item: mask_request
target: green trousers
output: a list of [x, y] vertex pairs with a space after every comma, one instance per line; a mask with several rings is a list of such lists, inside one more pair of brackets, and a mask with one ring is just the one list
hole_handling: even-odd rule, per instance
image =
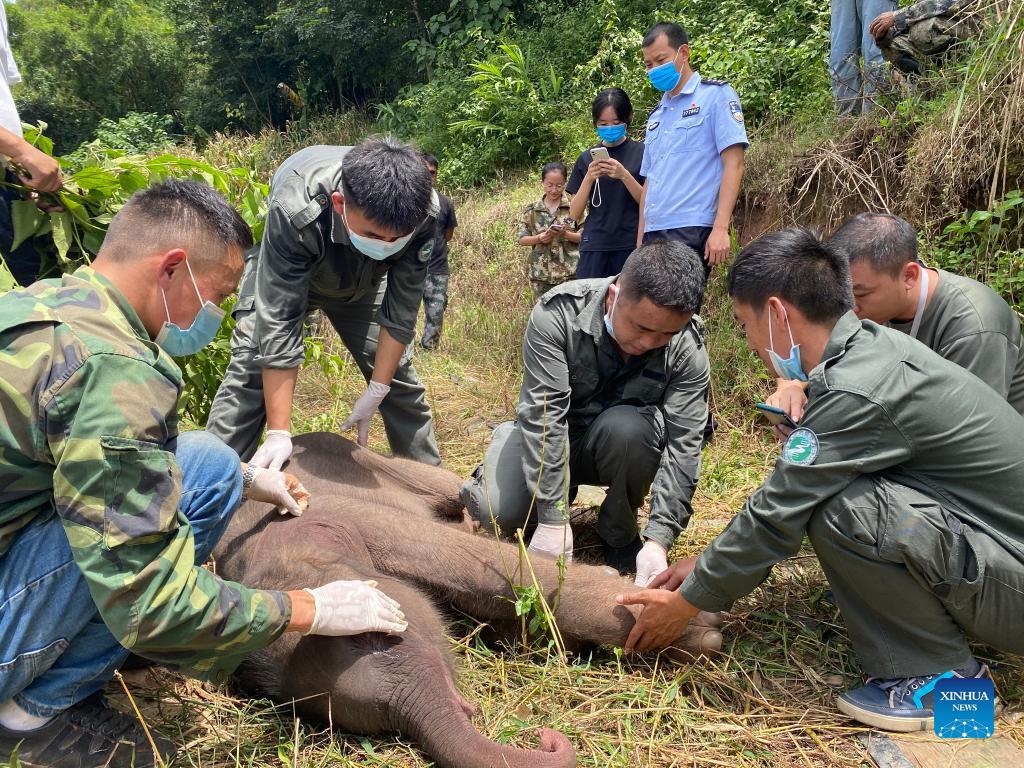
[[[581, 435], [570, 435], [569, 486], [573, 488], [582, 484], [607, 486], [607, 494], [599, 512], [597, 530], [603, 541], [613, 547], [627, 546], [638, 534], [637, 513], [650, 489], [661, 460], [664, 440], [664, 429], [660, 412], [656, 407], [617, 405], [602, 412]], [[495, 429], [483, 463], [464, 486], [462, 495], [470, 512], [488, 530], [495, 521], [503, 535], [512, 536], [516, 530], [538, 522], [531, 514], [534, 499], [524, 477], [522, 435], [516, 422], [505, 422]], [[561, 520], [540, 520], [553, 525]]]
[[1024, 562], [1000, 542], [997, 533], [970, 526], [927, 495], [877, 476], [865, 474], [814, 512], [807, 532], [833, 591], [864, 673], [872, 677], [893, 678], [932, 674], [963, 666], [971, 657], [967, 636], [1004, 651], [1024, 654]]
[[[250, 459], [259, 445], [266, 419], [261, 368], [256, 362], [255, 314], [253, 310], [235, 311], [236, 324], [232, 338], [232, 356], [211, 408], [207, 429], [236, 451], [243, 461]], [[391, 389], [379, 408], [392, 453], [433, 465], [441, 464], [429, 407], [425, 399], [425, 392], [407, 351], [403, 356], [391, 384]], [[375, 319], [385, 291], [386, 279], [377, 290], [356, 301], [340, 302], [310, 294], [309, 311], [321, 309], [337, 332], [367, 381], [372, 374], [380, 326]]]

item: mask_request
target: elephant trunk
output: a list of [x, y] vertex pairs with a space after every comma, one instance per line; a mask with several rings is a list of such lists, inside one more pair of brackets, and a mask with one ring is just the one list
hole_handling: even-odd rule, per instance
[[440, 768], [571, 768], [577, 765], [576, 754], [569, 740], [562, 733], [549, 729], [543, 729], [540, 734], [540, 749], [522, 749], [490, 741], [476, 730], [466, 712], [455, 699], [444, 697], [439, 701], [433, 698], [429, 707], [417, 707], [417, 714], [407, 716], [401, 730], [413, 737]]

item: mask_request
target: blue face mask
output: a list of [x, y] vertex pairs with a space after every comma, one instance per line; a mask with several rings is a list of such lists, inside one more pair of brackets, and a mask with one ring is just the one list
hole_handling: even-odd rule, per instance
[[414, 231], [392, 242], [366, 237], [353, 232], [347, 223], [347, 219], [343, 212], [343, 220], [352, 246], [361, 253], [371, 259], [378, 261], [383, 261], [402, 250], [411, 239]]
[[[794, 343], [790, 327], [789, 332], [791, 346], [788, 358], [784, 359], [775, 351], [772, 331], [771, 312], [769, 308], [769, 338], [771, 347], [767, 350], [771, 361], [778, 377], [787, 380], [807, 381], [807, 377], [802, 368], [799, 345]], [[788, 327], [788, 315], [786, 319]]]
[[595, 130], [599, 138], [604, 142], [612, 144], [621, 140], [626, 134], [626, 124], [617, 124], [609, 126], [597, 126]]
[[610, 311], [604, 314], [603, 319], [606, 330], [613, 340], [617, 340], [613, 327], [612, 318], [617, 302], [619, 295], [618, 287], [615, 293]]
[[674, 59], [647, 71], [648, 77], [653, 87], [660, 91], [667, 92], [673, 90], [678, 84], [682, 74], [675, 68], [675, 60]]
[[225, 310], [210, 301], [203, 302], [189, 264], [186, 259], [186, 266], [197, 295], [202, 306], [189, 328], [184, 330], [170, 321], [170, 314], [165, 292], [162, 291], [168, 319], [163, 325], [154, 341], [172, 357], [183, 357], [194, 354], [208, 345], [216, 336], [225, 315]]

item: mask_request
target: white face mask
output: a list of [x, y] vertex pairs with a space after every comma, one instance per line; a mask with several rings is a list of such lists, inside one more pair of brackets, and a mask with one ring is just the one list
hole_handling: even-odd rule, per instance
[[916, 339], [926, 306], [930, 280], [930, 276], [927, 268], [922, 266], [921, 270], [920, 287], [917, 307], [909, 335], [913, 338]]
[[383, 261], [402, 250], [412, 238], [414, 231], [391, 242], [363, 236], [353, 232], [347, 223], [347, 218], [344, 212], [342, 216], [352, 246], [361, 253], [371, 259], [378, 261]]
[[613, 340], [617, 340], [614, 330], [612, 319], [619, 296], [619, 290], [617, 286], [616, 289], [611, 308], [609, 312], [605, 313], [603, 318], [605, 327], [609, 335]]

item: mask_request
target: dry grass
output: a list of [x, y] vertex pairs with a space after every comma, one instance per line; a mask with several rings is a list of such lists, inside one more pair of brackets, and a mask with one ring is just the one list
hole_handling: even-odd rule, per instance
[[[475, 622], [454, 616], [451, 647], [460, 662], [462, 690], [481, 707], [476, 725], [491, 738], [532, 747], [539, 727], [550, 725], [567, 733], [585, 767], [747, 766], [861, 766], [868, 761], [854, 726], [835, 712], [834, 695], [861, 680], [841, 622], [815, 558], [808, 551], [776, 568], [766, 584], [736, 605], [726, 624], [724, 654], [713, 662], [686, 667], [672, 666], [655, 657], [626, 661], [611, 651], [564, 666], [553, 656], [523, 648], [497, 652], [480, 643]], [[512, 242], [512, 223], [518, 208], [535, 194], [531, 181], [497, 192], [489, 199], [457, 201], [461, 225], [453, 247], [452, 299], [440, 352], [416, 354], [417, 367], [428, 389], [444, 458], [452, 470], [466, 475], [481, 457], [493, 424], [512, 417], [519, 380], [519, 341], [530, 305], [522, 252]], [[179, 738], [186, 754], [179, 764], [212, 768], [231, 766], [429, 766], [415, 747], [393, 735], [369, 738], [327, 732], [321, 725], [295, 722], [291, 708], [247, 700], [162, 670], [136, 674], [129, 682], [152, 722]], [[673, 554], [697, 554], [726, 523], [772, 467], [774, 447], [765, 428], [751, 418], [749, 405], [767, 390], [767, 378], [752, 361], [729, 318], [727, 303], [716, 289], [707, 304], [716, 406], [722, 428], [706, 456], [692, 524]], [[337, 428], [363, 385], [351, 362], [334, 382], [308, 368], [300, 380], [300, 402], [308, 427]], [[1024, 692], [1024, 662], [1004, 657], [996, 674], [1004, 695], [1019, 713]], [[1004, 717], [998, 728], [1024, 744], [1024, 725]], [[378, 419], [370, 438], [373, 448], [387, 449]], [[345, 354], [330, 338], [327, 347]]]

